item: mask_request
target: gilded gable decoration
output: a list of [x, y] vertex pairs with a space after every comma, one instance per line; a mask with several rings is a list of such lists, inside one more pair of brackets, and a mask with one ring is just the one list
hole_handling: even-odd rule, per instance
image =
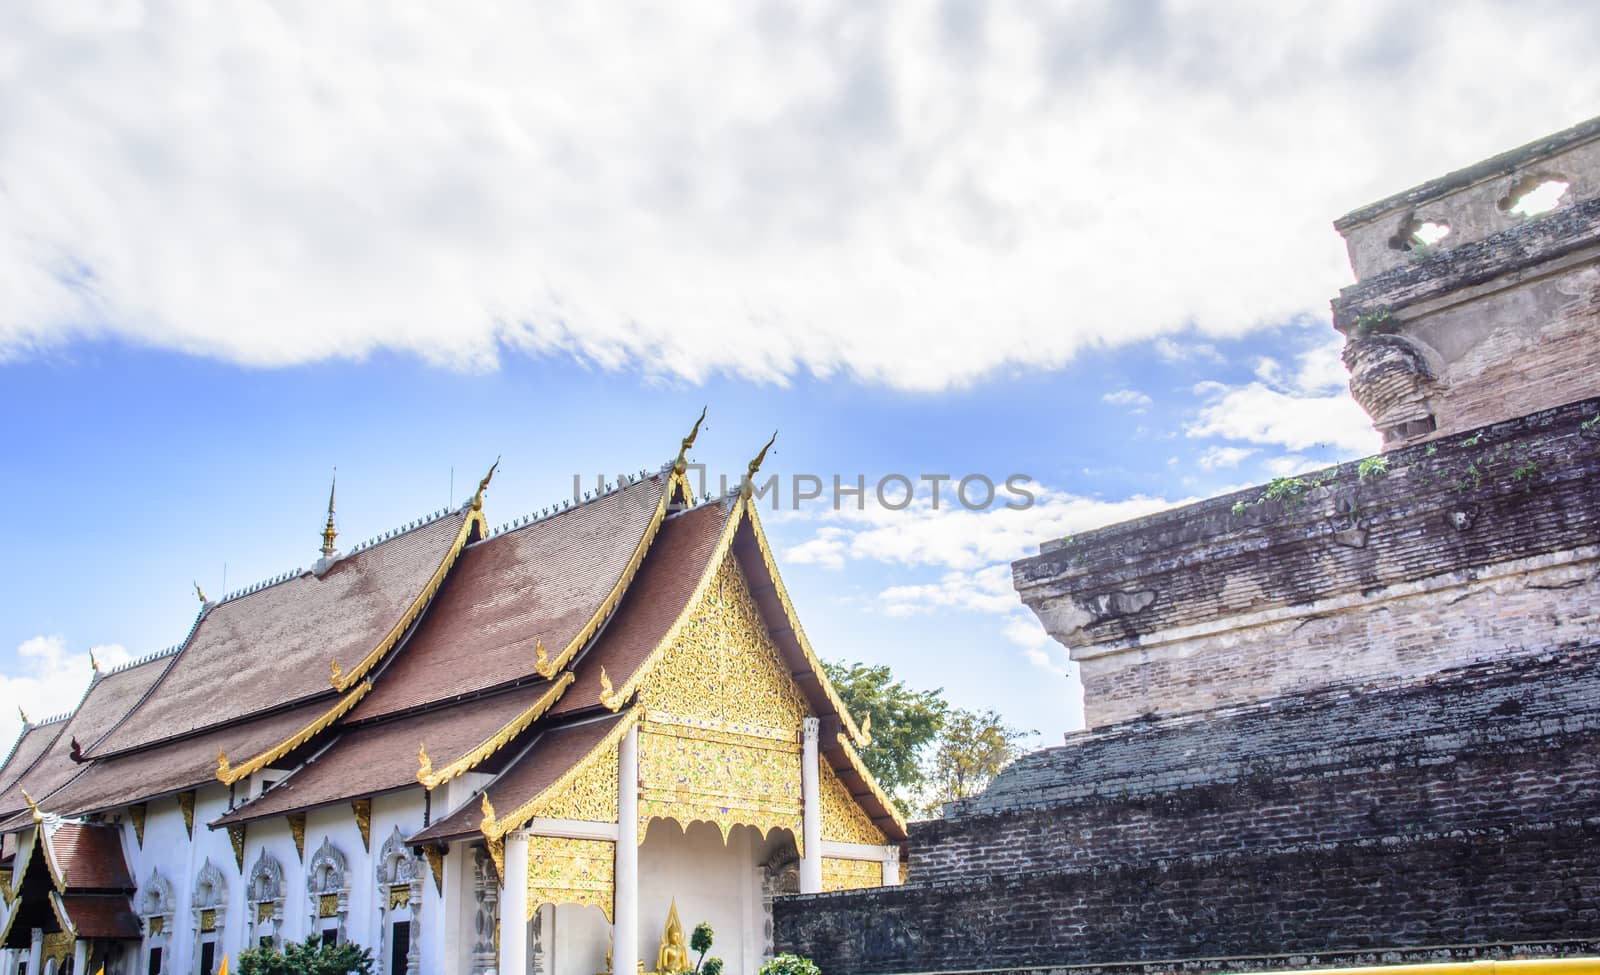
[[227, 826], [227, 831], [234, 853], [237, 868], [242, 874], [244, 860], [246, 829], [244, 823]]
[[303, 864], [305, 859], [305, 836], [307, 817], [305, 812], [292, 812], [285, 815], [294, 841], [298, 858]]
[[430, 844], [424, 847], [424, 853], [435, 881], [436, 893], [442, 895], [443, 889], [444, 858], [447, 852], [445, 847]]
[[541, 817], [615, 823], [618, 819], [618, 750], [621, 739], [643, 716], [641, 708], [636, 708], [619, 721], [593, 749], [536, 796], [508, 814], [492, 819], [493, 807], [487, 807], [481, 829], [487, 839], [498, 840], [510, 831], [520, 828], [534, 817]]
[[882, 846], [888, 842], [885, 836], [872, 822], [824, 757], [819, 756], [819, 800], [821, 816], [821, 835], [824, 840]]
[[134, 828], [137, 844], [142, 850], [147, 814], [147, 804], [139, 803], [129, 807], [128, 811], [129, 819]]
[[609, 923], [613, 918], [614, 874], [615, 847], [610, 840], [562, 838], [536, 835], [529, 837], [529, 865], [527, 879], [527, 920], [544, 904], [574, 904], [600, 907]]

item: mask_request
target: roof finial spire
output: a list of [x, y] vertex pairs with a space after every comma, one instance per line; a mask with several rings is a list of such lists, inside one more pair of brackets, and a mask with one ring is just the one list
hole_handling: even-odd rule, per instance
[[693, 427], [688, 436], [681, 441], [680, 450], [673, 463], [673, 472], [680, 476], [685, 473], [687, 467], [686, 456], [688, 450], [692, 448], [707, 412], [707, 407], [703, 406], [702, 412], [695, 422]]
[[25, 789], [20, 790], [20, 792], [32, 814], [33, 822], [37, 824], [43, 821], [43, 813], [38, 805]]
[[99, 665], [92, 648], [89, 651], [89, 657], [93, 674], [98, 675], [100, 671]]
[[208, 598], [196, 580], [193, 583], [195, 592], [199, 600], [203, 605], [209, 602]]
[[324, 558], [332, 558], [336, 552], [335, 543], [337, 533], [335, 525], [335, 500], [337, 468], [333, 468], [333, 480], [330, 487], [326, 524], [322, 533], [323, 542], [321, 551]]
[[753, 493], [753, 481], [763, 462], [768, 451], [775, 441], [777, 432], [776, 429], [768, 441], [762, 448], [756, 457], [749, 462], [746, 475], [741, 490], [742, 494], [747, 498]]
[[18, 713], [25, 727], [30, 724], [27, 714], [19, 704], [18, 709]]
[[481, 480], [471, 502], [471, 510], [476, 511], [481, 511], [483, 502], [483, 496], [491, 481], [498, 467], [501, 458], [497, 456], [496, 460], [487, 473]]

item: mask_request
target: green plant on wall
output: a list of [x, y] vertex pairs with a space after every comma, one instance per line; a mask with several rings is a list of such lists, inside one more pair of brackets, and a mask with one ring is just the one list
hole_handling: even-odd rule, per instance
[[810, 960], [801, 956], [785, 953], [775, 957], [762, 966], [757, 975], [821, 975], [820, 970], [816, 964]]

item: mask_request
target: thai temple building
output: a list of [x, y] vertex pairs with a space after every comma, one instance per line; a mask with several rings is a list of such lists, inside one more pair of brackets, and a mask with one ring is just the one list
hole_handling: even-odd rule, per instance
[[490, 532], [482, 509], [493, 468], [470, 500], [340, 553], [330, 504], [321, 557], [313, 566], [204, 604], [187, 637], [173, 649], [96, 676], [75, 712], [27, 725], [0, 772], [4, 975], [207, 975], [248, 947], [314, 938], [370, 946], [384, 975], [577, 975], [676, 971], [690, 966], [683, 928], [710, 921], [727, 975], [752, 975], [771, 952], [774, 895], [900, 884], [906, 826], [857, 753], [869, 740], [830, 685], [788, 599], [749, 492], [696, 500], [684, 472], [693, 432], [672, 463]]

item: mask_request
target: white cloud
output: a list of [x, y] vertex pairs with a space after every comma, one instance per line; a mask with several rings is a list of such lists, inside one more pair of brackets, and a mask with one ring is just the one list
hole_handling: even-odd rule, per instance
[[1342, 340], [1336, 339], [1301, 354], [1291, 372], [1274, 359], [1261, 358], [1254, 367], [1258, 380], [1238, 387], [1211, 381], [1195, 384], [1194, 394], [1210, 400], [1199, 409], [1195, 422], [1186, 427], [1187, 435], [1194, 438], [1216, 437], [1299, 450], [1322, 446], [1353, 454], [1373, 452], [1382, 444], [1369, 419], [1348, 393], [1347, 375], [1340, 358]]
[[1122, 389], [1102, 395], [1103, 401], [1114, 405], [1131, 407], [1134, 413], [1143, 413], [1153, 402], [1150, 396], [1138, 391], [1129, 389]]
[[1316, 466], [1305, 457], [1297, 455], [1285, 455], [1269, 459], [1263, 462], [1263, 466], [1275, 477], [1286, 477], [1304, 472]]
[[1198, 459], [1199, 466], [1207, 470], [1212, 470], [1237, 467], [1242, 461], [1256, 452], [1254, 448], [1249, 448], [1222, 446], [1214, 446], [1207, 449]]
[[[506, 349], [573, 356], [591, 364], [699, 381], [719, 371], [776, 383], [807, 372], [930, 390], [972, 380], [1008, 365], [1058, 366], [1086, 346], [1183, 335], [1190, 348], [1302, 313], [1319, 314], [1350, 272], [1329, 221], [1341, 211], [1584, 118], [1600, 100], [1600, 8], [1574, 0], [1505, 30], [1506, 8], [1491, 3], [1202, 5], [858, 4], [676, 6], [648, 12], [594, 6], [396, 8], [344, 0], [287, 5], [245, 1], [220, 17], [206, 4], [91, 6], [27, 0], [8, 6], [0, 59], [0, 359], [94, 334], [264, 366], [400, 349], [458, 368], [492, 368]], [[1516, 65], [1515, 71], [1441, 73], [1441, 65]]]
[[22, 728], [18, 710], [25, 711], [31, 721], [37, 722], [75, 709], [91, 679], [90, 653], [103, 669], [115, 668], [133, 658], [121, 645], [100, 645], [86, 652], [71, 652], [61, 635], [42, 635], [26, 640], [16, 648], [17, 676], [0, 675], [0, 749], [8, 750]]

